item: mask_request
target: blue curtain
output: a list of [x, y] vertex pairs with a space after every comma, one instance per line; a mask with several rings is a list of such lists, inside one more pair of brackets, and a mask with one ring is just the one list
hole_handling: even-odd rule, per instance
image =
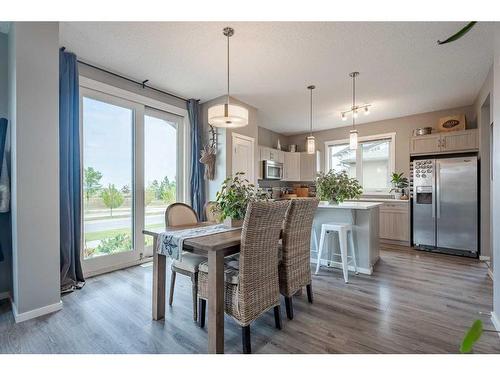
[[75, 54], [66, 52], [61, 48], [59, 52], [59, 77], [60, 81], [59, 92], [59, 114], [60, 188], [60, 264], [61, 288], [62, 292], [71, 291], [84, 285], [84, 279], [80, 260], [81, 242], [81, 184], [79, 118], [79, 87], [78, 64]]
[[205, 220], [203, 211], [205, 200], [204, 165], [199, 160], [202, 147], [202, 125], [200, 119], [199, 112], [200, 110], [198, 101], [194, 99], [190, 99], [187, 103], [187, 107], [191, 126], [191, 173], [190, 180], [191, 190], [190, 195], [192, 208], [195, 210], [201, 220]]
[[[3, 160], [5, 152], [4, 153], [5, 149], [6, 137], [8, 121], [4, 118], [0, 118], [0, 176], [2, 176], [2, 172], [7, 174], [7, 171], [2, 171], [2, 168], [4, 164]], [[0, 238], [0, 261], [1, 263], [4, 259], [4, 254], [3, 256], [1, 237]], [[0, 230], [4, 230], [6, 228], [0, 228]], [[1, 212], [0, 215], [4, 215]]]

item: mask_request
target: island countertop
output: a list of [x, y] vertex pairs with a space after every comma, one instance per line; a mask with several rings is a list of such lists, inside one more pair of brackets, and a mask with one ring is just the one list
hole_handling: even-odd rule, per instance
[[318, 208], [337, 209], [360, 210], [368, 210], [380, 206], [384, 203], [379, 202], [357, 201], [356, 202], [350, 201], [346, 201], [336, 205], [323, 202], [319, 202]]

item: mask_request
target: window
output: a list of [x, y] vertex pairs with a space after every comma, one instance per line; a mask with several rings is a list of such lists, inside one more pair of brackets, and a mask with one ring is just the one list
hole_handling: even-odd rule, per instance
[[168, 204], [177, 201], [184, 201], [188, 194], [184, 180], [187, 170], [184, 154], [190, 148], [185, 142], [189, 139], [186, 110], [92, 80], [80, 76], [82, 175], [82, 256], [85, 275], [92, 275], [131, 265], [152, 254], [152, 241], [146, 242], [143, 230], [164, 228], [164, 211]]
[[326, 159], [326, 170], [346, 171], [350, 177], [357, 178], [363, 188], [364, 194], [378, 194], [389, 193], [391, 186], [390, 182], [391, 174], [394, 170], [395, 160], [394, 145], [395, 147], [395, 133], [365, 137], [358, 138], [359, 145], [357, 150], [349, 150], [349, 139], [344, 140], [325, 142], [327, 152]]

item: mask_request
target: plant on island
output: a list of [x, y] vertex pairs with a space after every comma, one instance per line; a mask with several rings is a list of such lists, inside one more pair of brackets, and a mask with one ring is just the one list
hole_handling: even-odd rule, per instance
[[331, 170], [326, 173], [322, 172], [317, 176], [316, 185], [317, 195], [320, 200], [327, 201], [331, 204], [337, 204], [342, 202], [347, 199], [355, 199], [360, 197], [362, 193], [362, 188], [357, 179], [349, 177], [346, 171], [336, 172]]

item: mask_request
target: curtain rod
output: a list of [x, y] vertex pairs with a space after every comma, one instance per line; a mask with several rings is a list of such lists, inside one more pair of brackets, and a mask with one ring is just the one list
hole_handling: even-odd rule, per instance
[[145, 84], [150, 80], [145, 80], [141, 82], [132, 79], [110, 71], [77, 59], [77, 62], [81, 64], [98, 70], [114, 76], [125, 80], [138, 85], [142, 87], [143, 89], [147, 88], [154, 91], [173, 97], [183, 101], [188, 102], [188, 99], [185, 98], [153, 87]]

